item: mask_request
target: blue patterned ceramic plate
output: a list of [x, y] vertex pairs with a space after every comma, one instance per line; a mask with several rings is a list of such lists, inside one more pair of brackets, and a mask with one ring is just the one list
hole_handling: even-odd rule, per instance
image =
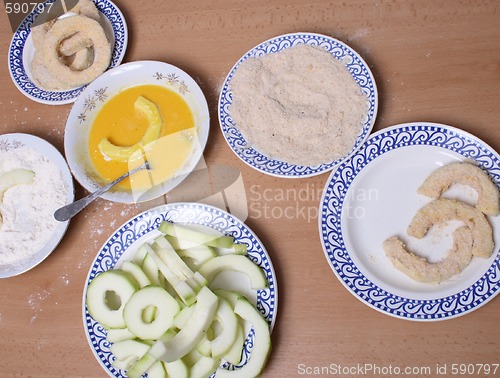
[[[437, 228], [435, 233], [421, 240], [417, 240], [407, 236], [406, 229], [417, 210], [432, 200], [415, 192], [432, 171], [443, 165], [458, 161], [469, 161], [479, 166], [489, 174], [494, 182], [500, 185], [500, 158], [497, 152], [476, 137], [456, 128], [432, 123], [410, 123], [384, 129], [372, 135], [360, 149], [333, 172], [327, 182], [320, 206], [319, 232], [325, 254], [328, 262], [342, 284], [362, 302], [386, 314], [411, 320], [430, 321], [451, 318], [471, 312], [489, 301], [497, 294], [500, 287], [500, 216], [488, 218], [494, 230], [495, 251], [489, 259], [475, 258], [461, 273], [437, 285], [416, 282], [396, 269], [383, 251], [382, 244], [385, 239], [393, 235], [399, 235], [407, 244], [409, 249], [436, 261], [445, 254], [452, 244], [451, 231], [459, 225], [452, 222]], [[478, 195], [469, 187], [454, 185], [443, 196], [458, 199], [467, 203], [474, 203]]]
[[[224, 234], [234, 236], [236, 242], [247, 244], [249, 257], [264, 270], [269, 283], [269, 289], [259, 291], [247, 294], [252, 296], [257, 307], [272, 328], [276, 319], [277, 309], [277, 286], [275, 273], [270, 258], [260, 240], [244, 223], [233, 216], [221, 210], [211, 206], [194, 203], [176, 203], [157, 207], [136, 216], [120, 227], [107, 241], [96, 256], [86, 280], [86, 284], [83, 296], [83, 322], [88, 341], [94, 354], [106, 372], [113, 377], [120, 377], [124, 376], [122, 371], [115, 369], [111, 364], [114, 358], [110, 350], [110, 345], [106, 340], [106, 332], [88, 313], [85, 300], [88, 285], [97, 274], [119, 266], [121, 262], [132, 258], [137, 248], [143, 243], [151, 240], [159, 234], [158, 227], [163, 220], [180, 223], [196, 225], [210, 228]], [[244, 347], [241, 367], [246, 364], [250, 355], [254, 337], [253, 330], [249, 331]], [[244, 279], [239, 282], [231, 282], [242, 291], [247, 284]], [[235, 368], [227, 363], [223, 366], [229, 369]], [[231, 276], [230, 281], [239, 281], [235, 276]]]
[[[378, 107], [378, 98], [376, 84], [369, 67], [357, 53], [344, 43], [328, 36], [311, 33], [293, 33], [279, 36], [268, 40], [255, 47], [248, 52], [234, 65], [223, 84], [219, 100], [218, 110], [219, 120], [223, 135], [233, 152], [246, 163], [257, 170], [270, 175], [289, 178], [308, 177], [318, 175], [333, 168], [348, 156], [356, 151], [368, 137], [374, 124]], [[249, 58], [262, 56], [278, 52], [298, 44], [307, 44], [322, 47], [337, 59], [343, 61], [361, 89], [366, 95], [369, 102], [369, 108], [367, 117], [364, 122], [362, 131], [357, 138], [354, 146], [350, 153], [339, 160], [326, 162], [317, 166], [300, 166], [269, 158], [249, 146], [230, 115], [230, 108], [233, 101], [231, 89], [231, 81], [240, 63]]]
[[[38, 87], [32, 80], [31, 65], [35, 50], [30, 31], [33, 24], [36, 18], [40, 13], [41, 8], [36, 7], [34, 11], [29, 14], [20, 25], [14, 35], [9, 48], [9, 69], [12, 80], [18, 89], [29, 98], [37, 102], [52, 105], [57, 105], [73, 103], [86, 86], [63, 91], [49, 91]], [[124, 57], [128, 41], [128, 29], [123, 15], [116, 5], [112, 2], [108, 0], [94, 0], [96, 6], [101, 13], [102, 17], [102, 24], [106, 34], [113, 47], [110, 69], [120, 64]], [[49, 0], [43, 3], [45, 7], [49, 7], [56, 0]]]

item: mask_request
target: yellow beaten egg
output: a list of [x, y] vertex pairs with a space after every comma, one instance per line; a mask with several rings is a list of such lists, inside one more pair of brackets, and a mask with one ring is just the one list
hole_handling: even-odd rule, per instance
[[[194, 118], [191, 109], [183, 98], [177, 93], [162, 86], [154, 85], [140, 85], [125, 89], [114, 96], [107, 101], [97, 115], [90, 130], [88, 147], [91, 161], [96, 172], [105, 182], [109, 182], [122, 175], [140, 163], [126, 162], [111, 159], [104, 154], [99, 147], [99, 143], [106, 138], [112, 145], [123, 147], [133, 146], [141, 141], [148, 127], [148, 118], [135, 109], [134, 104], [139, 96], [143, 96], [157, 106], [162, 119], [162, 125], [158, 141], [145, 148], [146, 156], [153, 170], [149, 172], [138, 172], [132, 176], [134, 189], [151, 186], [152, 181], [156, 184], [168, 180], [186, 163], [192, 151], [196, 133]], [[116, 186], [123, 190], [131, 190], [131, 180], [126, 179]]]

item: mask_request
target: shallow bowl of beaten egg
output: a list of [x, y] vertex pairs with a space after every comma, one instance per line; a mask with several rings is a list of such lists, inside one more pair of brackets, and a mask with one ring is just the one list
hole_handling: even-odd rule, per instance
[[143, 170], [133, 174], [101, 197], [114, 202], [129, 203], [145, 202], [165, 194], [177, 186], [195, 167], [202, 156], [208, 137], [209, 129], [209, 112], [205, 96], [195, 81], [184, 71], [167, 63], [152, 61], [136, 61], [119, 66], [105, 73], [87, 87], [74, 104], [67, 121], [65, 133], [65, 154], [74, 177], [88, 191], [94, 191], [148, 160], [151, 170]]

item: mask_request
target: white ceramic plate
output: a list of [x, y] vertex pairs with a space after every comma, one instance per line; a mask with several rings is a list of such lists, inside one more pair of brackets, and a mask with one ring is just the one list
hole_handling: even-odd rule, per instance
[[[192, 110], [198, 135], [199, 142], [189, 160], [183, 168], [184, 173], [190, 172], [195, 166], [202, 154], [208, 138], [209, 128], [209, 115], [208, 106], [203, 93], [197, 83], [186, 73], [180, 69], [167, 63], [151, 61], [138, 61], [124, 64], [108, 71], [87, 86], [73, 106], [67, 121], [65, 135], [65, 150], [67, 159], [72, 172], [81, 185], [89, 191], [93, 192], [101, 186], [98, 175], [95, 171], [91, 162], [88, 149], [88, 138], [94, 119], [106, 101], [122, 90], [133, 86], [150, 84], [163, 86], [180, 94]], [[158, 197], [170, 191], [182, 181], [187, 175], [181, 174], [166, 182], [156, 186], [138, 199], [133, 193], [122, 191], [108, 191], [102, 197], [110, 201], [128, 203], [147, 201]]]
[[[12, 151], [18, 148], [25, 147], [35, 150], [52, 162], [60, 169], [67, 191], [66, 203], [71, 203], [74, 199], [74, 195], [73, 180], [71, 174], [64, 158], [55, 147], [46, 141], [38, 137], [28, 134], [15, 133], [13, 134], [5, 134], [0, 136], [0, 151]], [[0, 265], [0, 278], [4, 278], [14, 276], [25, 272], [31, 269], [43, 261], [57, 246], [63, 237], [70, 222], [61, 222], [47, 243], [29, 259], [13, 266], [4, 266]]]
[[[269, 288], [255, 292], [248, 287], [248, 278], [240, 276], [230, 275], [226, 282], [218, 283], [222, 287], [239, 289], [254, 299], [254, 303], [272, 328], [277, 316], [277, 286], [275, 273], [270, 258], [260, 240], [244, 223], [233, 216], [221, 210], [211, 206], [194, 203], [178, 203], [156, 207], [133, 218], [117, 229], [101, 248], [92, 264], [86, 280], [83, 296], [83, 320], [87, 339], [96, 358], [107, 373], [113, 377], [120, 377], [124, 376], [122, 371], [115, 369], [111, 364], [114, 358], [110, 350], [110, 345], [106, 340], [106, 332], [89, 314], [86, 305], [86, 295], [88, 286], [94, 277], [100, 273], [120, 266], [122, 262], [131, 259], [139, 246], [145, 242], [150, 242], [160, 234], [157, 229], [162, 221], [166, 220], [176, 223], [187, 224], [206, 227], [221, 233], [233, 236], [238, 243], [245, 243], [248, 248], [248, 255], [264, 271], [269, 283]], [[245, 365], [248, 361], [253, 343], [254, 333], [250, 329], [243, 350], [242, 363], [237, 368]], [[234, 368], [227, 363], [222, 366], [228, 368]]]
[[[309, 177], [321, 174], [332, 169], [359, 148], [368, 137], [373, 127], [376, 117], [378, 106], [378, 96], [375, 81], [368, 66], [356, 52], [344, 43], [329, 36], [311, 33], [293, 33], [275, 37], [260, 44], [249, 51], [234, 65], [223, 84], [219, 99], [218, 112], [220, 125], [224, 136], [229, 146], [238, 157], [253, 168], [261, 172], [274, 176], [289, 178]], [[247, 143], [230, 115], [230, 108], [233, 101], [231, 86], [231, 81], [241, 62], [249, 58], [272, 54], [297, 45], [298, 44], [306, 44], [323, 47], [335, 58], [343, 61], [356, 82], [367, 97], [369, 104], [368, 114], [364, 122], [362, 130], [349, 154], [342, 158], [335, 161], [327, 161], [323, 164], [316, 166], [300, 166], [269, 158], [255, 149]]]
[[[500, 185], [500, 158], [497, 152], [477, 138], [464, 131], [448, 126], [423, 122], [399, 125], [374, 133], [357, 152], [334, 171], [327, 182], [320, 206], [319, 232], [327, 260], [340, 281], [358, 298], [368, 305], [384, 313], [405, 319], [429, 321], [451, 318], [468, 313], [483, 305], [494, 297], [500, 288], [500, 216], [488, 217], [494, 231], [495, 251], [489, 259], [474, 258], [464, 271], [439, 285], [419, 283], [408, 277], [394, 267], [383, 251], [382, 244], [385, 239], [393, 235], [400, 235], [408, 244], [409, 249], [433, 258], [444, 255], [451, 245], [451, 236], [443, 238], [447, 231], [445, 227], [433, 237], [419, 241], [405, 236], [407, 227], [417, 210], [432, 200], [415, 192], [432, 171], [443, 165], [458, 161], [470, 161], [484, 169], [496, 183]], [[469, 203], [475, 203], [475, 195], [471, 188], [456, 186], [444, 194], [451, 198], [456, 198]], [[451, 222], [448, 231], [459, 225]]]
[[[84, 90], [85, 86], [68, 90], [60, 91], [49, 91], [39, 87], [34, 83], [30, 66], [35, 52], [31, 35], [31, 27], [41, 10], [37, 6], [36, 9], [27, 16], [17, 29], [12, 39], [9, 50], [9, 69], [12, 80], [18, 89], [29, 98], [37, 102], [52, 105], [60, 105], [74, 102], [79, 95]], [[116, 5], [112, 2], [108, 0], [94, 0], [96, 6], [101, 13], [102, 24], [109, 40], [113, 48], [110, 68], [117, 66], [122, 62], [126, 49], [128, 41], [128, 29], [123, 15]], [[49, 6], [56, 0], [49, 0], [43, 3], [45, 8]]]

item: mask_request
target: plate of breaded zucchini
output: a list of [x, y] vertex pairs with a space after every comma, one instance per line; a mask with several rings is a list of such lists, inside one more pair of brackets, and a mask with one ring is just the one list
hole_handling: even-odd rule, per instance
[[379, 311], [400, 318], [423, 321], [446, 319], [466, 314], [482, 306], [498, 293], [500, 277], [500, 221], [499, 212], [500, 158], [497, 152], [478, 138], [458, 128], [434, 123], [420, 122], [393, 126], [374, 133], [353, 157], [339, 166], [328, 179], [320, 206], [319, 232], [327, 261], [342, 284], [360, 300]]

